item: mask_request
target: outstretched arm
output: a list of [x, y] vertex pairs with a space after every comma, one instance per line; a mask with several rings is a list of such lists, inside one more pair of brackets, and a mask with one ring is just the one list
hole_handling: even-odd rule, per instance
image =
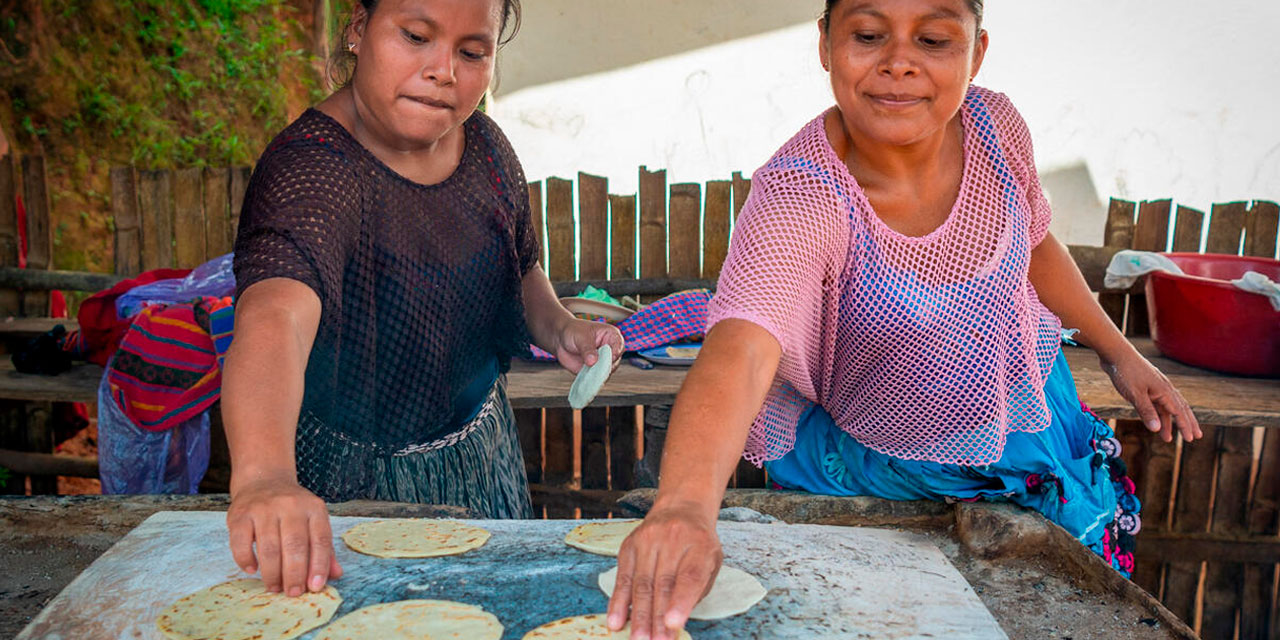
[[1060, 318], [1064, 326], [1080, 330], [1076, 339], [1094, 350], [1119, 393], [1134, 406], [1147, 428], [1160, 434], [1166, 442], [1171, 441], [1174, 427], [1178, 429], [1184, 440], [1191, 441], [1202, 436], [1197, 420], [1182, 395], [1161, 372], [1149, 363], [1117, 329], [1098, 303], [1066, 247], [1050, 233], [1032, 252], [1029, 273], [1030, 280], [1043, 304]]

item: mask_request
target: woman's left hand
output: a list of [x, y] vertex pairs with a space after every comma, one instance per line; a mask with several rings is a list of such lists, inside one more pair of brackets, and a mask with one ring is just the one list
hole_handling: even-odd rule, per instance
[[624, 340], [619, 330], [614, 326], [601, 322], [595, 322], [574, 318], [567, 321], [559, 332], [554, 354], [562, 367], [576, 374], [583, 366], [594, 365], [598, 358], [598, 349], [608, 343], [612, 350], [614, 364], [620, 361], [624, 346]]
[[1157, 432], [1165, 442], [1171, 442], [1175, 425], [1184, 440], [1189, 442], [1202, 437], [1203, 433], [1189, 405], [1167, 377], [1134, 350], [1115, 362], [1102, 361], [1102, 365], [1119, 393], [1135, 407], [1141, 419], [1150, 431]]

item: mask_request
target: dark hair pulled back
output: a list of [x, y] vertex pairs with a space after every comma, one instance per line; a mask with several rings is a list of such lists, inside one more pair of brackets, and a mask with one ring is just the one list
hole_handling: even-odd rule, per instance
[[[356, 57], [346, 46], [346, 36], [352, 25], [349, 20], [337, 36], [327, 65], [329, 78], [334, 87], [343, 87], [349, 84], [356, 62]], [[501, 47], [511, 41], [519, 31], [522, 18], [521, 0], [503, 0], [503, 11], [497, 44]], [[379, 5], [379, 0], [357, 0], [364, 9], [367, 16], [371, 16]]]
[[[977, 27], [980, 31], [983, 17], [983, 8], [984, 0], [967, 0], [968, 7], [976, 19]], [[826, 0], [822, 20], [824, 25], [829, 25], [830, 20], [830, 16], [835, 7], [838, 6], [841, 0]]]

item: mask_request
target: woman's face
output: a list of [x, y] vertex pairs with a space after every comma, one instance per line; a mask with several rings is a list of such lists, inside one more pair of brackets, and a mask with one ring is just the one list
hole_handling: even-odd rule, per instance
[[407, 151], [433, 144], [472, 115], [490, 84], [502, 18], [503, 0], [380, 0], [371, 16], [358, 9], [349, 40], [358, 60], [351, 84], [360, 118], [391, 147]]
[[977, 21], [965, 0], [844, 0], [836, 5], [822, 34], [820, 48], [823, 65], [829, 70], [834, 96], [846, 123], [857, 129], [857, 133], [885, 144], [906, 145], [919, 141], [945, 126], [958, 112], [972, 77], [977, 73], [987, 46], [987, 33], [977, 34]]

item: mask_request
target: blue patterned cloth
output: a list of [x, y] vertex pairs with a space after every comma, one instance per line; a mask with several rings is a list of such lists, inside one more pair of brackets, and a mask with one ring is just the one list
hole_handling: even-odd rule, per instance
[[840, 428], [820, 405], [810, 408], [798, 421], [795, 448], [779, 460], [764, 463], [771, 481], [781, 488], [838, 496], [872, 496], [895, 500], [972, 501], [981, 500], [1007, 501], [1039, 511], [1128, 577], [1132, 570], [1132, 534], [1137, 533], [1140, 506], [1119, 458], [1120, 448], [1109, 425], [1094, 415], [1080, 401], [1065, 356], [1059, 352], [1044, 391], [1052, 416], [1051, 426], [1037, 433], [1015, 432], [1008, 434], [1002, 456], [996, 463], [980, 467], [898, 459], [865, 447]]

